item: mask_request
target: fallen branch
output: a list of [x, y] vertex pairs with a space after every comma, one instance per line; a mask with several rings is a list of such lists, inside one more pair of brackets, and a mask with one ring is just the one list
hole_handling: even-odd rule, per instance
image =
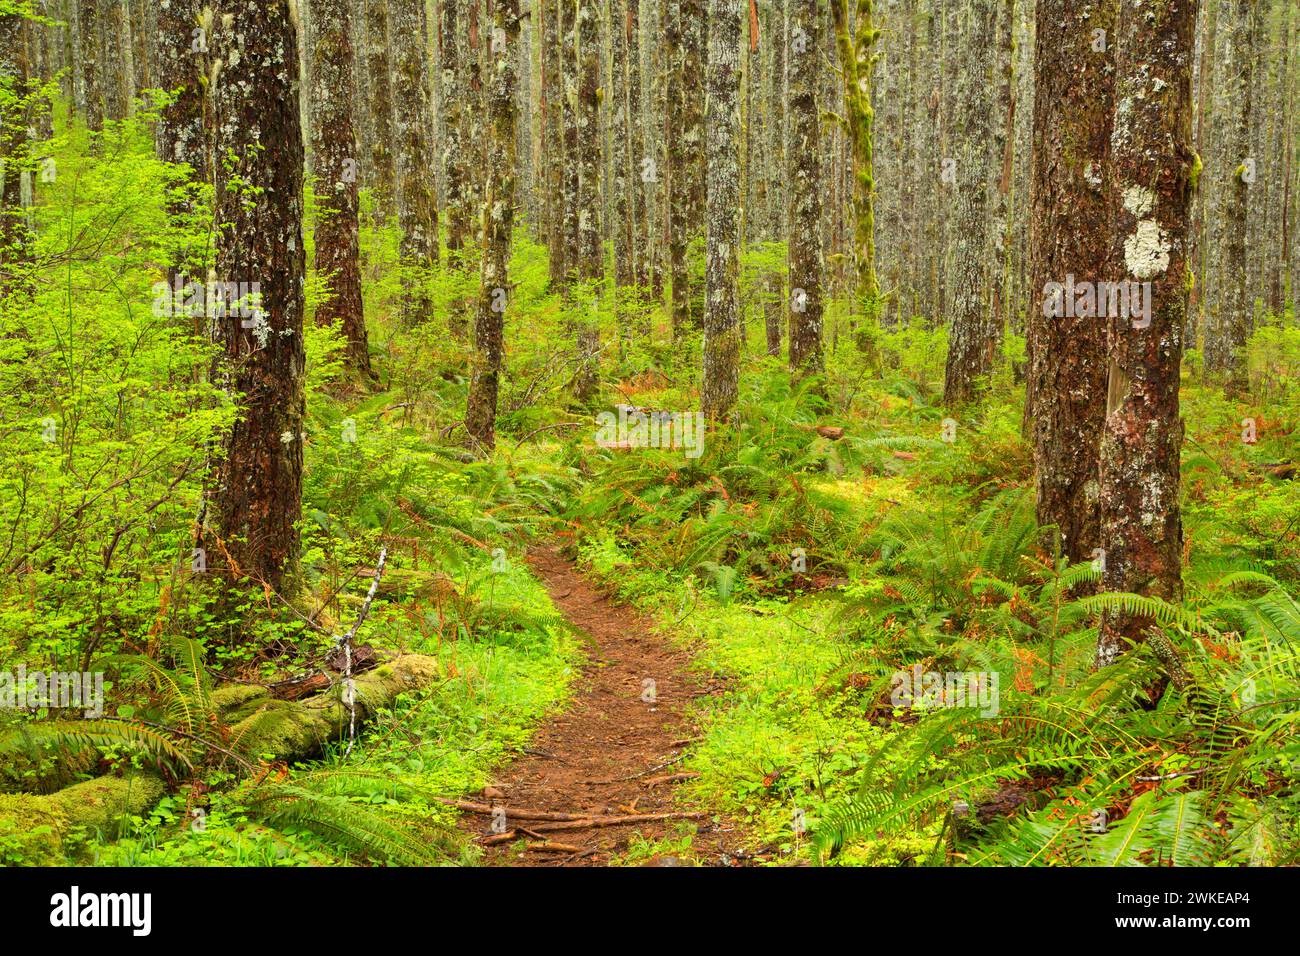
[[548, 852], [571, 853], [577, 854], [582, 852], [584, 848], [568, 844], [549, 842], [527, 844], [526, 849], [530, 851]]
[[535, 810], [523, 808], [515, 809], [450, 798], [434, 798], [437, 802], [468, 812], [491, 816], [496, 809], [503, 809], [507, 817], [519, 820], [535, 820], [558, 824], [582, 824], [582, 826], [536, 826], [538, 832], [556, 829], [576, 829], [612, 826], [634, 823], [657, 822], [674, 819], [700, 819], [708, 815], [702, 812], [680, 812], [599, 816]]
[[674, 758], [646, 769], [640, 772], [624, 777], [605, 780], [589, 780], [583, 782], [596, 785], [605, 785], [625, 782], [637, 779], [646, 775], [673, 765], [685, 759], [686, 754], [681, 754]]
[[538, 833], [548, 833], [556, 831], [594, 829], [633, 824], [661, 822], [672, 820], [702, 819], [708, 815], [704, 813], [693, 812], [691, 813], [655, 813], [606, 816], [595, 816], [576, 820], [537, 824], [534, 828]]
[[343, 700], [349, 709], [348, 742], [344, 757], [349, 757], [354, 747], [356, 730], [356, 690], [353, 675], [353, 641], [357, 632], [368, 616], [381, 578], [384, 571], [387, 550], [386, 545], [381, 547], [375, 573], [356, 621], [351, 628], [338, 642], [343, 652], [344, 662], [342, 677], [344, 684]]
[[700, 777], [700, 772], [692, 771], [679, 773], [661, 776], [647, 780], [644, 785], [651, 788], [661, 784], [683, 782]]

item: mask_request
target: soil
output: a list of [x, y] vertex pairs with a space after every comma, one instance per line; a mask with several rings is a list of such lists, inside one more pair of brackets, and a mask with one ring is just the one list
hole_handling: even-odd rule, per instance
[[[510, 818], [511, 808], [599, 817], [701, 811], [674, 798], [684, 754], [698, 733], [688, 717], [693, 699], [721, 692], [721, 685], [689, 670], [689, 656], [669, 646], [646, 617], [604, 594], [556, 549], [547, 546], [530, 552], [529, 562], [546, 587], [554, 604], [585, 639], [587, 659], [566, 709], [544, 721], [519, 759], [500, 770], [495, 784], [468, 799], [505, 810], [505, 826], [516, 838], [484, 845], [484, 865], [545, 866], [602, 866], [627, 850], [634, 834], [651, 842], [695, 831], [688, 854], [655, 856], [641, 865], [738, 865], [738, 831], [709, 815], [696, 819], [630, 823], [601, 827], [551, 829], [553, 822]], [[479, 812], [461, 816], [461, 826], [483, 844], [492, 837], [493, 818]], [[563, 844], [568, 850], [539, 848], [542, 843]]]

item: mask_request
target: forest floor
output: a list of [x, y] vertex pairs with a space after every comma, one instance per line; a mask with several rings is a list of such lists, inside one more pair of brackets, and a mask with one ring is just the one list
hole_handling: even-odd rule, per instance
[[[722, 694], [721, 682], [689, 670], [689, 656], [668, 646], [649, 618], [607, 596], [552, 545], [533, 549], [528, 559], [556, 606], [582, 637], [587, 661], [567, 708], [539, 727], [523, 757], [501, 770], [496, 782], [475, 799], [505, 810], [506, 832], [493, 838], [491, 817], [482, 813], [463, 814], [460, 825], [484, 844], [484, 864], [530, 866], [601, 866], [630, 853], [644, 865], [735, 865], [740, 834], [706, 814], [687, 819], [673, 798], [686, 748], [697, 738], [690, 714], [692, 702], [702, 696]], [[512, 818], [512, 809], [589, 817], [632, 816], [631, 821], [617, 825], [583, 826], [581, 821], [562, 822]], [[676, 813], [675, 819], [644, 821], [637, 817]]]

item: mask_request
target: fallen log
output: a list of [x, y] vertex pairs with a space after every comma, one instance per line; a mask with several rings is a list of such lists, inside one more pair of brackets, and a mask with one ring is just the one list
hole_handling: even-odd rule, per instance
[[90, 838], [115, 839], [123, 822], [144, 813], [165, 795], [163, 780], [151, 773], [139, 772], [125, 777], [103, 776], [68, 787], [49, 795], [21, 794], [0, 794], [0, 864], [50, 866], [63, 864], [75, 829]]
[[[139, 772], [127, 778], [106, 775], [43, 795], [35, 793], [0, 794], [0, 861], [51, 865], [63, 863], [74, 830], [115, 839], [119, 820], [144, 813], [164, 795], [166, 789], [160, 777]], [[213, 692], [212, 705], [230, 727], [230, 747], [247, 754], [289, 764], [316, 757], [328, 741], [346, 735], [350, 714], [348, 706], [331, 693], [299, 702], [275, 699], [265, 687], [232, 685]], [[400, 693], [430, 686], [441, 672], [436, 658], [405, 654], [354, 679], [358, 721], [371, 717], [378, 709], [390, 706]], [[92, 766], [99, 757], [94, 748], [86, 748]]]

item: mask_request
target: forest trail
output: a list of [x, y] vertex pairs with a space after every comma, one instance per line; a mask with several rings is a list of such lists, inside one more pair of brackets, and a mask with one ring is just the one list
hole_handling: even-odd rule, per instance
[[[556, 606], [584, 638], [588, 660], [575, 682], [574, 694], [564, 711], [549, 718], [539, 729], [520, 759], [502, 769], [494, 785], [472, 799], [476, 804], [504, 808], [506, 834], [492, 838], [493, 818], [486, 812], [463, 813], [460, 825], [478, 839], [487, 865], [546, 866], [601, 866], [626, 849], [635, 833], [650, 841], [679, 836], [684, 825], [696, 827], [692, 851], [705, 865], [725, 865], [733, 859], [722, 854], [737, 841], [735, 833], [705, 817], [684, 820], [673, 798], [682, 756], [695, 735], [687, 713], [691, 700], [722, 689], [688, 670], [689, 657], [667, 646], [647, 617], [605, 595], [552, 546], [532, 550], [528, 559]], [[574, 822], [511, 817], [512, 809], [582, 817]], [[632, 815], [634, 819], [615, 825], [592, 825], [590, 818]], [[676, 813], [677, 819], [645, 821], [641, 816]], [[644, 865], [678, 865], [669, 854]], [[568, 847], [544, 850], [543, 843]]]

